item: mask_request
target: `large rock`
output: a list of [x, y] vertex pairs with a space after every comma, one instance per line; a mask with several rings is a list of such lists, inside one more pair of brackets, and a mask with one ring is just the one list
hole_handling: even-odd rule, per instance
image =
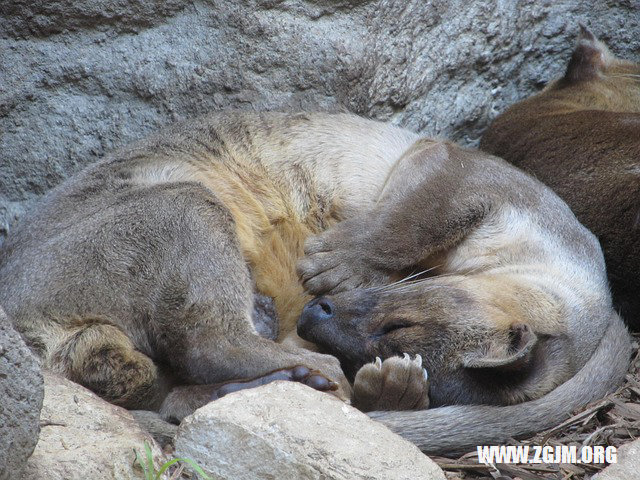
[[347, 110], [403, 125], [427, 134], [449, 136], [474, 145], [488, 122], [509, 104], [528, 96], [565, 67], [580, 21], [589, 25], [618, 55], [637, 58], [640, 47], [640, 2], [632, 1], [587, 2], [580, 0], [488, 0], [483, 2], [403, 0], [337, 0], [325, 3], [314, 0], [269, 0], [186, 2], [175, 0], [4, 0], [0, 1], [0, 223], [0, 242], [11, 221], [21, 215], [28, 202], [107, 151], [172, 121], [223, 108], [307, 110]]
[[619, 448], [617, 456], [617, 463], [611, 464], [595, 477], [594, 480], [637, 480], [640, 476], [640, 438]]
[[13, 328], [0, 306], [0, 480], [18, 478], [27, 459], [33, 451], [40, 431], [39, 420], [43, 399], [43, 381], [38, 362], [17, 332]]
[[275, 382], [265, 386], [230, 394], [198, 410], [183, 421], [179, 428], [175, 443], [177, 456], [192, 458], [217, 479], [241, 480], [246, 479], [262, 479], [295, 480], [304, 479], [349, 480], [353, 479], [382, 480], [444, 480], [445, 476], [441, 469], [414, 446], [364, 414], [328, 394], [319, 392], [300, 384], [288, 382]]
[[142, 471], [135, 463], [134, 448], [145, 458], [144, 449], [145, 440], [151, 445], [156, 468], [166, 460], [159, 448], [149, 434], [143, 432], [129, 412], [104, 401], [88, 390], [57, 375], [45, 372], [45, 397], [41, 415], [42, 430], [36, 447], [26, 466], [23, 480], [67, 480], [71, 479], [112, 480], [144, 479]]

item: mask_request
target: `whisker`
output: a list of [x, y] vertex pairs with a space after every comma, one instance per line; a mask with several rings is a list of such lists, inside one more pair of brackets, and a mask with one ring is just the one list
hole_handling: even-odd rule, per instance
[[[423, 279], [411, 280], [423, 274], [431, 271], [442, 266], [443, 265], [437, 265], [426, 270], [416, 273], [411, 274], [404, 278], [390, 284], [368, 288], [369, 291], [373, 293], [386, 293], [392, 291], [395, 293], [402, 293], [423, 283], [428, 282], [432, 282], [435, 280], [458, 276], [461, 277], [454, 283], [459, 283], [465, 280], [466, 275], [471, 275], [486, 268], [486, 266], [479, 266], [463, 272], [461, 271], [444, 273], [439, 275], [434, 275]], [[454, 288], [452, 285], [434, 285], [434, 287], [447, 287]]]
[[471, 275], [486, 268], [486, 266], [482, 265], [484, 266], [478, 266], [469, 270], [465, 271], [459, 271], [444, 273], [439, 275], [435, 275], [428, 278], [431, 279], [444, 278], [452, 276], [462, 276]]
[[424, 273], [428, 272], [428, 270], [424, 270], [424, 271], [413, 274], [411, 274], [395, 282], [377, 287], [373, 287], [372, 290], [375, 291], [383, 289], [397, 285], [408, 281]]
[[[401, 285], [384, 292], [385, 293], [391, 293], [395, 294], [399, 293], [403, 293], [410, 290], [418, 285], [418, 284], [423, 282], [417, 282]], [[427, 287], [422, 291], [426, 292], [442, 288], [461, 291], [466, 291], [463, 289], [453, 285], [439, 284], [437, 285], [432, 285]]]
[[435, 269], [440, 267], [442, 265], [437, 265], [431, 268], [415, 273], [411, 274], [397, 281], [390, 284], [370, 288], [369, 290], [372, 292], [377, 292], [382, 291], [394, 286], [408, 282], [412, 279], [419, 276], [429, 272]]
[[424, 283], [431, 282], [445, 278], [456, 277], [460, 277], [456, 280], [454, 280], [454, 284], [444, 284], [434, 285], [434, 287], [447, 287], [454, 288], [458, 290], [464, 290], [453, 286], [459, 284], [467, 279], [467, 275], [472, 274], [485, 268], [484, 266], [479, 266], [465, 272], [451, 272], [444, 274], [401, 284], [388, 289], [384, 289], [384, 293], [391, 290], [394, 293], [401, 293]]

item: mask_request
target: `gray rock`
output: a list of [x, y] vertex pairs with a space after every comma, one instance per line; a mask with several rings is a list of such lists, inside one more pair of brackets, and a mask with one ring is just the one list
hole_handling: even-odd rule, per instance
[[26, 346], [21, 337], [12, 327], [3, 309], [0, 306], [0, 480], [18, 478], [28, 458], [33, 452], [40, 431], [39, 420], [43, 399], [43, 380], [37, 360]]
[[332, 396], [293, 382], [275, 382], [264, 386], [230, 394], [201, 408], [181, 423], [176, 438], [176, 456], [191, 458], [216, 479], [259, 479], [298, 480], [302, 479], [345, 480], [357, 479], [370, 480], [444, 480], [445, 476], [441, 469], [413, 445], [362, 413]]
[[151, 447], [156, 470], [166, 459], [151, 436], [142, 430], [128, 411], [108, 403], [83, 387], [59, 376], [45, 371], [45, 396], [41, 416], [42, 429], [38, 443], [26, 466], [22, 480], [66, 480], [71, 479], [114, 480], [145, 479], [140, 467], [135, 464], [134, 448], [145, 458], [144, 449], [144, 441], [148, 442]]
[[578, 22], [585, 22], [620, 56], [634, 58], [640, 48], [640, 1], [585, 2], [580, 0], [488, 0], [483, 2], [403, 0], [269, 0], [186, 2], [175, 0], [3, 0], [0, 4], [0, 226], [0, 241], [7, 232], [9, 223], [22, 215], [32, 200], [108, 150], [142, 136], [169, 122], [218, 109], [347, 110], [399, 124], [430, 135], [443, 135], [474, 146], [488, 122], [506, 106], [529, 95], [563, 70], [573, 45]]
[[640, 475], [640, 439], [619, 447], [617, 454], [617, 462], [610, 465], [596, 476], [594, 476], [594, 480], [637, 480]]

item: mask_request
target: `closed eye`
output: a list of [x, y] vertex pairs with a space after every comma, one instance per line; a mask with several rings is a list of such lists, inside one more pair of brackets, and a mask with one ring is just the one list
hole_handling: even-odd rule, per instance
[[412, 327], [413, 325], [412, 323], [405, 321], [393, 321], [384, 324], [382, 328], [382, 334], [385, 335], [391, 332], [402, 329]]

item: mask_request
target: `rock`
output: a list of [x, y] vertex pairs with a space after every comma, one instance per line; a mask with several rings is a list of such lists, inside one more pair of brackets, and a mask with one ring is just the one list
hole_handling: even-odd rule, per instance
[[529, 95], [563, 70], [575, 40], [579, 21], [589, 25], [620, 57], [638, 60], [640, 45], [640, 3], [633, 1], [586, 2], [577, 0], [511, 2], [498, 0], [484, 2], [401, 0], [339, 0], [328, 2], [309, 0], [250, 0], [242, 2], [184, 2], [176, 0], [1, 0], [0, 11], [0, 241], [7, 232], [9, 223], [20, 217], [32, 200], [110, 149], [140, 137], [165, 124], [208, 111], [228, 108], [298, 110], [345, 110], [393, 122], [430, 135], [443, 135], [474, 146], [488, 122], [508, 105]]
[[135, 461], [134, 447], [144, 457], [144, 441], [148, 442], [151, 446], [156, 469], [166, 460], [150, 435], [142, 431], [129, 412], [106, 402], [88, 390], [81, 386], [52, 373], [44, 372], [45, 396], [41, 416], [42, 431], [33, 455], [29, 458], [22, 480], [64, 480], [71, 479], [112, 480], [143, 479], [142, 469], [134, 465]]
[[176, 456], [191, 458], [216, 479], [276, 479], [280, 480], [317, 479], [377, 479], [392, 480], [445, 479], [444, 472], [414, 446], [364, 414], [329, 395], [293, 382], [275, 382], [264, 386], [230, 394], [201, 408], [181, 423], [176, 438]]
[[0, 309], [0, 480], [18, 478], [28, 458], [33, 452], [40, 431], [39, 420], [43, 399], [43, 381], [38, 362], [18, 333], [14, 330], [1, 306]]
[[634, 441], [620, 447], [617, 453], [617, 463], [611, 464], [596, 476], [593, 477], [593, 480], [638, 480], [640, 469], [640, 438]]

